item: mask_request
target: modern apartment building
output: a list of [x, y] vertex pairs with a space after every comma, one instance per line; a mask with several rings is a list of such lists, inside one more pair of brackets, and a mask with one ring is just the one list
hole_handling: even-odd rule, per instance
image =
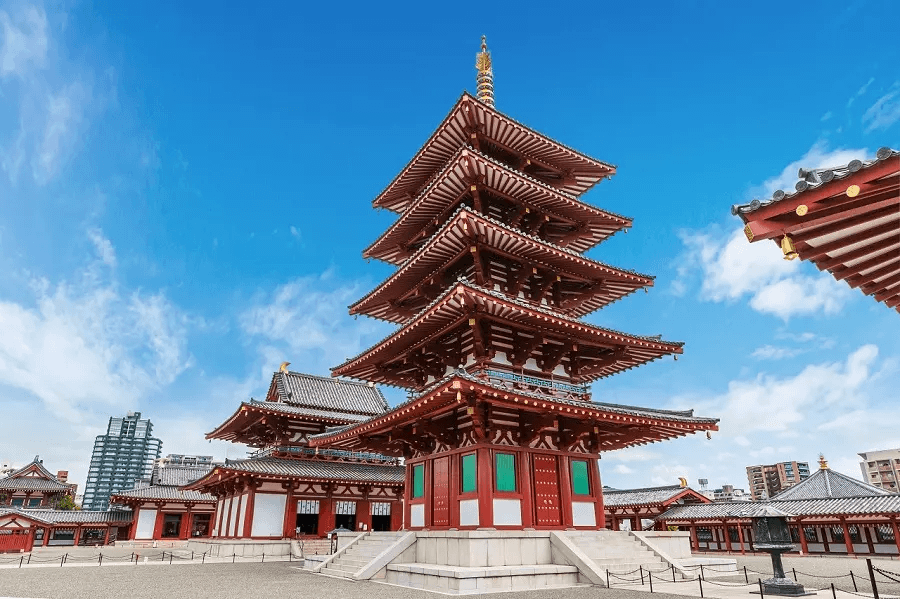
[[808, 463], [792, 461], [766, 465], [747, 466], [746, 470], [749, 484], [749, 491], [753, 500], [757, 501], [770, 498], [783, 490], [792, 486], [808, 478], [810, 474]]
[[900, 449], [863, 452], [858, 454], [863, 460], [860, 464], [863, 480], [872, 485], [891, 492], [900, 492]]
[[162, 440], [151, 436], [152, 425], [149, 419], [141, 420], [141, 412], [130, 412], [123, 418], [110, 417], [107, 434], [96, 437], [82, 503], [83, 510], [102, 511], [109, 509], [110, 494], [123, 490], [132, 488], [137, 480], [150, 478], [154, 462], [161, 454]]
[[173, 454], [169, 454], [164, 457], [157, 460], [157, 465], [162, 467], [169, 466], [179, 466], [202, 467], [208, 466], [223, 465], [223, 462], [216, 461], [213, 456], [191, 455]]

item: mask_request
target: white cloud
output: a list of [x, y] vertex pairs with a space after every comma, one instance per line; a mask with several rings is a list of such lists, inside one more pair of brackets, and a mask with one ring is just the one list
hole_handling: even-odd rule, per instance
[[[34, 304], [30, 306], [8, 301], [0, 302], [0, 328], [4, 333], [0, 338], [0, 385], [23, 390], [40, 399], [51, 412], [71, 422], [82, 422], [87, 414], [131, 407], [146, 393], [171, 382], [187, 367], [188, 359], [185, 355], [186, 331], [183, 316], [161, 293], [149, 295], [137, 292], [123, 296], [114, 280], [99, 273], [100, 263], [108, 259], [108, 255], [92, 261], [79, 281], [52, 284], [45, 279], [33, 279]], [[94, 229], [91, 235], [100, 252], [112, 252], [112, 248], [99, 231]]]
[[3, 32], [2, 43], [0, 47], [0, 76], [6, 77], [12, 75], [22, 76], [32, 66], [39, 68], [44, 66], [48, 48], [47, 19], [44, 10], [30, 5], [19, 14], [11, 16], [7, 11], [0, 10], [0, 26]]
[[310, 373], [327, 374], [330, 368], [353, 356], [391, 330], [392, 326], [367, 318], [354, 319], [348, 315], [347, 306], [361, 297], [366, 291], [361, 284], [338, 281], [330, 271], [319, 276], [300, 278], [280, 286], [271, 293], [262, 293], [257, 296], [254, 305], [242, 314], [240, 321], [245, 333], [261, 342], [259, 349], [267, 364], [277, 364], [284, 360], [303, 365]]
[[[900, 119], [900, 89], [895, 89], [881, 97], [863, 114], [862, 121], [866, 126], [865, 131], [870, 132], [876, 130], [886, 130]], [[900, 81], [894, 87], [900, 86]]]
[[618, 474], [623, 474], [625, 475], [634, 473], [635, 471], [631, 468], [623, 464], [619, 464], [612, 470]]
[[830, 120], [833, 116], [833, 112], [832, 111], [828, 111], [822, 116], [820, 120], [823, 122]]
[[871, 85], [876, 80], [872, 76], [865, 84], [861, 86], [859, 90], [848, 100], [847, 107], [851, 107], [855, 100], [865, 94]]
[[741, 231], [737, 230], [726, 238], [713, 232], [683, 232], [680, 237], [686, 248], [683, 261], [687, 269], [682, 275], [682, 281], [688, 269], [699, 270], [702, 275], [701, 298], [714, 302], [733, 301], [749, 295], [751, 307], [758, 312], [775, 315], [786, 320], [795, 315], [836, 314], [850, 296], [849, 290], [826, 273], [817, 273], [811, 276], [801, 273], [802, 263], [797, 261], [784, 261], [781, 253], [774, 245], [765, 242], [749, 244]]
[[781, 173], [768, 179], [759, 185], [752, 187], [748, 195], [752, 198], [757, 197], [770, 198], [775, 190], [793, 191], [798, 178], [799, 168], [816, 169], [840, 166], [846, 164], [855, 159], [863, 159], [871, 155], [867, 148], [855, 149], [838, 148], [830, 151], [826, 142], [820, 140], [815, 143], [802, 157], [786, 166]]
[[290, 226], [290, 233], [295, 239], [299, 241], [302, 239], [302, 235], [300, 230], [295, 226], [291, 225], [293, 226]]
[[109, 267], [116, 267], [116, 255], [115, 250], [110, 241], [104, 237], [101, 230], [96, 227], [88, 231], [88, 236], [90, 240], [94, 245], [98, 255], [104, 264]]
[[734, 438], [734, 442], [738, 445], [742, 447], [746, 447], [750, 445], [751, 444], [749, 440], [744, 436], [743, 435], [739, 435], [735, 437]]
[[752, 357], [762, 360], [780, 360], [793, 357], [803, 352], [804, 350], [796, 348], [791, 348], [769, 345], [765, 345], [758, 348], [752, 353]]

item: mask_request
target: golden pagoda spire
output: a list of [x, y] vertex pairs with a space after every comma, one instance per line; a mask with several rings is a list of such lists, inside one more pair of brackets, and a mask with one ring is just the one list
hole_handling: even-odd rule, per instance
[[483, 103], [492, 107], [495, 105], [494, 101], [493, 78], [491, 55], [487, 48], [486, 40], [486, 36], [482, 35], [481, 50], [476, 57], [476, 69], [478, 70], [477, 81], [477, 99]]
[[824, 456], [825, 455], [820, 453], [819, 458], [819, 465], [821, 470], [829, 469], [827, 461]]

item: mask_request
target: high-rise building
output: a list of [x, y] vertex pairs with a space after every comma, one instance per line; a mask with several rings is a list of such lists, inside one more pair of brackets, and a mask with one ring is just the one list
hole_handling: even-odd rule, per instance
[[156, 463], [159, 467], [172, 466], [179, 466], [202, 467], [220, 465], [224, 462], [216, 461], [213, 456], [201, 455], [168, 454], [167, 456], [158, 459]]
[[749, 491], [754, 501], [770, 498], [783, 490], [792, 486], [808, 478], [810, 474], [808, 463], [792, 461], [766, 465], [747, 466], [746, 470], [749, 484]]
[[858, 453], [863, 460], [860, 464], [863, 480], [872, 485], [894, 493], [900, 491], [900, 455], [900, 449], [880, 450]]
[[132, 488], [136, 481], [150, 477], [154, 461], [160, 457], [162, 440], [151, 436], [152, 425], [149, 419], [141, 420], [141, 412], [130, 412], [123, 418], [110, 418], [107, 433], [96, 438], [87, 479], [82, 505], [84, 510], [102, 511], [108, 509], [110, 495], [115, 492]]

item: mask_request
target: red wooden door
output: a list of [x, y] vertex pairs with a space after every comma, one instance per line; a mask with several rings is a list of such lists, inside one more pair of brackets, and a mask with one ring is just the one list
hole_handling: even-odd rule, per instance
[[450, 523], [450, 500], [449, 493], [450, 489], [449, 464], [450, 457], [443, 457], [434, 460], [433, 467], [433, 494], [432, 521], [434, 526], [439, 527], [449, 527]]
[[33, 531], [29, 528], [18, 528], [16, 529], [6, 528], [0, 530], [0, 553], [10, 552], [31, 551], [33, 543], [32, 539]]
[[536, 526], [560, 526], [562, 522], [560, 495], [560, 485], [557, 462], [554, 456], [535, 455], [533, 459], [534, 471]]

